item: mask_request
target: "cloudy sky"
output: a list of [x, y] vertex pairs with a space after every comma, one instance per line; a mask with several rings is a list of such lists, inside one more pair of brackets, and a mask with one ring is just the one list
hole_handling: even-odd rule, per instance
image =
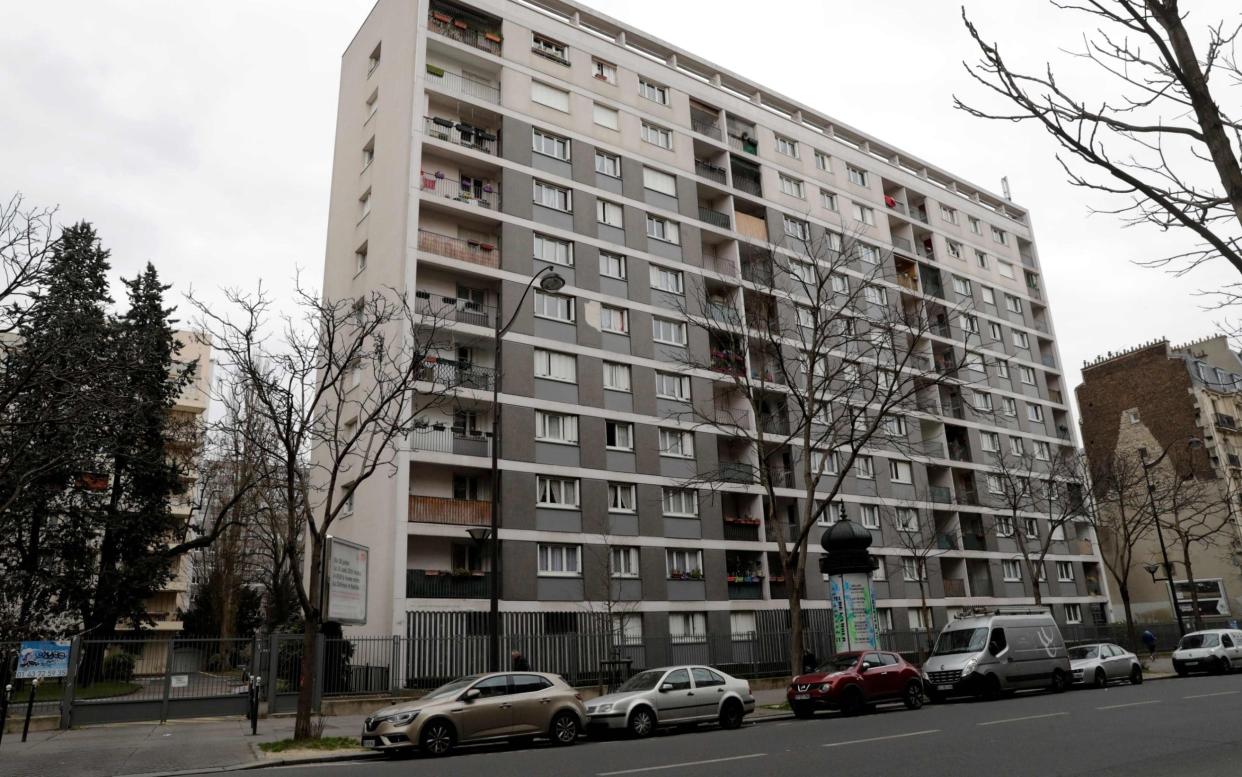
[[[370, 0], [222, 0], [212, 3], [100, 0], [24, 2], [20, 22], [0, 24], [0, 197], [20, 190], [31, 203], [58, 206], [62, 223], [86, 218], [98, 225], [119, 274], [131, 275], [150, 259], [179, 293], [192, 288], [209, 299], [223, 284], [252, 289], [261, 280], [277, 294], [287, 293], [295, 274], [317, 286], [322, 268], [339, 56], [372, 4]], [[974, 58], [955, 0], [891, 0], [869, 3], [822, 0], [723, 1], [595, 0], [595, 7], [801, 101], [996, 192], [1007, 175], [1016, 201], [1031, 210], [1068, 381], [1074, 387], [1083, 359], [1163, 335], [1180, 342], [1212, 333], [1220, 315], [1203, 311], [1194, 291], [1221, 285], [1231, 277], [1225, 267], [1203, 270], [1183, 279], [1133, 264], [1188, 245], [1184, 238], [1123, 229], [1113, 216], [1088, 216], [1088, 204], [1108, 204], [1066, 184], [1053, 161], [1051, 141], [1035, 130], [973, 119], [952, 108], [952, 94], [980, 95], [964, 74], [961, 60]], [[988, 38], [1001, 41], [1007, 58], [1038, 66], [1058, 48], [1079, 46], [1084, 21], [1036, 1], [966, 0], [967, 9]], [[1235, 0], [1191, 0], [1182, 4], [1194, 24], [1237, 13]]]

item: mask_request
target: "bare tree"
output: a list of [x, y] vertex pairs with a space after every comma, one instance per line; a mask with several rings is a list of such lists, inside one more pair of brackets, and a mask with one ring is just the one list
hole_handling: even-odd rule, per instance
[[[982, 54], [979, 62], [965, 67], [975, 81], [999, 98], [1004, 107], [981, 109], [955, 96], [955, 106], [977, 117], [1015, 122], [1032, 122], [1044, 128], [1066, 154], [1056, 156], [1071, 184], [1111, 196], [1119, 203], [1103, 211], [1118, 215], [1126, 225], [1149, 224], [1162, 231], [1184, 230], [1198, 242], [1196, 248], [1149, 262], [1152, 266], [1171, 266], [1178, 274], [1223, 258], [1242, 274], [1242, 171], [1236, 149], [1242, 125], [1229, 111], [1238, 104], [1242, 75], [1233, 47], [1240, 28], [1237, 18], [1203, 23], [1197, 30], [1187, 26], [1188, 16], [1175, 0], [1087, 0], [1052, 3], [1066, 12], [1087, 14], [1096, 29], [1084, 35], [1082, 50], [1065, 54], [1107, 75], [1114, 88], [1104, 95], [1075, 94], [1074, 79], [1058, 79], [1050, 63], [1041, 72], [1022, 72], [1003, 58], [998, 44], [987, 42], [963, 12], [963, 21]], [[1225, 301], [1236, 302], [1242, 294], [1242, 284], [1233, 284], [1221, 292]], [[1205, 46], [1197, 51], [1192, 37], [1203, 38]]]
[[231, 371], [251, 403], [262, 433], [247, 441], [275, 466], [273, 481], [279, 485], [279, 510], [285, 551], [291, 555], [304, 536], [307, 574], [293, 576], [303, 617], [302, 671], [294, 735], [297, 739], [312, 738], [312, 696], [316, 667], [316, 636], [325, 621], [322, 596], [327, 535], [338, 518], [349, 511], [358, 487], [377, 474], [395, 472], [395, 450], [423, 413], [441, 402], [458, 379], [455, 370], [438, 370], [435, 360], [438, 322], [432, 315], [415, 315], [404, 295], [383, 288], [354, 298], [324, 299], [299, 286], [296, 293], [297, 315], [285, 318], [279, 332], [273, 332], [272, 302], [262, 289], [253, 293], [226, 291], [227, 309], [192, 298], [204, 331], [209, 333], [224, 369]]
[[[1194, 625], [1196, 629], [1203, 629], [1203, 623], [1192, 559], [1195, 550], [1213, 547], [1226, 538], [1225, 528], [1231, 521], [1227, 498], [1222, 500], [1218, 480], [1209, 476], [1206, 480], [1195, 477], [1192, 471], [1184, 476], [1175, 468], [1160, 468], [1152, 473], [1153, 489], [1158, 521], [1172, 537], [1180, 554], [1187, 585], [1190, 591]], [[1185, 457], [1189, 462], [1193, 462], [1193, 457]], [[1179, 608], [1178, 601], [1171, 604]]]
[[[901, 571], [906, 582], [911, 582], [910, 571], [919, 590], [921, 622], [924, 626], [924, 640], [920, 642], [918, 649], [920, 664], [924, 656], [924, 642], [928, 653], [934, 648], [934, 631], [932, 627], [931, 609], [928, 605], [928, 560], [960, 548], [960, 532], [951, 528], [938, 530], [933, 520], [928, 520], [913, 507], [884, 503], [879, 509], [881, 527], [887, 527], [884, 536], [886, 540], [891, 539], [904, 552], [900, 556], [902, 567]], [[912, 571], [906, 567], [907, 558], [913, 565]]]
[[[702, 399], [686, 414], [697, 428], [714, 432], [720, 441], [718, 469], [698, 473], [692, 483], [718, 489], [722, 481], [760, 487], [763, 516], [785, 580], [791, 627], [789, 665], [798, 672], [804, 650], [802, 607], [809, 539], [815, 526], [833, 520], [826, 510], [845, 485], [847, 474], [874, 449], [891, 448], [906, 456], [930, 452], [915, 429], [921, 409], [939, 410], [941, 399], [982, 376], [983, 356], [959, 343], [935, 341], [933, 331], [948, 333], [949, 321], [962, 315], [966, 305], [946, 301], [937, 269], [888, 253], [858, 237], [791, 221], [784, 246], [740, 244], [741, 276], [749, 285], [707, 279], [702, 288], [687, 290], [685, 313], [708, 340], [708, 357], [680, 356], [683, 368], [714, 379], [712, 402]], [[910, 459], [891, 463], [896, 481], [913, 480]]]
[[7, 203], [0, 202], [0, 355], [13, 342], [7, 337], [16, 331], [32, 294], [38, 289], [42, 281], [45, 263], [54, 246], [53, 227], [54, 209], [27, 206], [21, 194], [14, 194]]

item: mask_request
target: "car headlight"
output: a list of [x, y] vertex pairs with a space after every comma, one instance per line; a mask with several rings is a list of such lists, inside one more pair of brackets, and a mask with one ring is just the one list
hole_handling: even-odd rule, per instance
[[961, 671], [961, 676], [965, 677], [971, 674], [978, 664], [978, 658], [971, 658], [966, 662]]
[[824, 682], [820, 687], [821, 692], [829, 692], [832, 686], [831, 682]]
[[613, 704], [609, 703], [606, 703], [596, 706], [593, 711], [597, 714], [608, 713], [612, 708]]
[[420, 711], [416, 710], [396, 714], [388, 718], [389, 725], [398, 726], [402, 726], [406, 725], [416, 718]]

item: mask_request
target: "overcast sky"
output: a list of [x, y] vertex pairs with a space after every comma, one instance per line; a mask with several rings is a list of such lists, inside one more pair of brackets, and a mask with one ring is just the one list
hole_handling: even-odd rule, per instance
[[[22, 4], [19, 24], [11, 13], [0, 29], [0, 197], [20, 190], [31, 203], [59, 206], [61, 222], [94, 221], [120, 274], [132, 275], [150, 259], [179, 293], [192, 288], [209, 297], [223, 284], [252, 288], [261, 280], [277, 294], [286, 294], [296, 271], [315, 287], [321, 278], [340, 54], [372, 5], [371, 0], [226, 0], [210, 3], [41, 0]], [[1053, 142], [1038, 131], [973, 119], [953, 109], [951, 94], [979, 95], [960, 65], [974, 56], [954, 0], [701, 2], [658, 0], [595, 0], [594, 7], [809, 105], [996, 192], [1007, 175], [1015, 201], [1030, 209], [1070, 389], [1078, 383], [1082, 360], [1162, 335], [1181, 342], [1212, 333], [1219, 314], [1204, 312], [1194, 292], [1229, 280], [1225, 267], [1179, 279], [1132, 263], [1159, 255], [1162, 246], [1189, 247], [1188, 239], [1122, 229], [1115, 217], [1087, 215], [1088, 203], [1108, 204], [1066, 184], [1053, 160]], [[1045, 3], [967, 0], [967, 9], [988, 38], [1001, 41], [1007, 57], [1038, 66], [1060, 46], [1075, 47], [1084, 19], [1054, 10]], [[1236, 0], [1184, 1], [1192, 23], [1237, 14]]]

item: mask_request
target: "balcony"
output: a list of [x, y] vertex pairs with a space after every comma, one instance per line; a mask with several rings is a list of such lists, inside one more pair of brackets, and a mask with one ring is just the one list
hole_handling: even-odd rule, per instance
[[491, 436], [479, 431], [468, 431], [443, 425], [435, 425], [414, 429], [410, 434], [411, 446], [416, 451], [447, 453], [466, 456], [489, 457], [491, 450]]
[[950, 442], [948, 445], [949, 458], [955, 461], [968, 462], [972, 461], [970, 450], [968, 446], [960, 443]]
[[757, 469], [752, 465], [742, 462], [721, 462], [719, 468], [719, 480], [726, 482], [745, 484], [752, 484], [758, 481]]
[[960, 488], [955, 491], [955, 500], [959, 505], [974, 506], [979, 506], [980, 502], [977, 492], [972, 489]]
[[495, 268], [499, 267], [499, 253], [494, 243], [482, 243], [448, 236], [426, 230], [420, 229], [418, 235], [418, 250], [487, 267]]
[[946, 458], [945, 451], [945, 442], [938, 440], [922, 440], [914, 445], [913, 448], [923, 455], [932, 458], [942, 459]]
[[948, 551], [953, 550], [960, 550], [957, 537], [954, 533], [938, 533], [935, 537], [935, 549], [942, 550]]
[[712, 350], [711, 355], [710, 370], [732, 376], [741, 376], [745, 374], [745, 358], [743, 354], [725, 350]]
[[1100, 580], [1094, 577], [1088, 577], [1086, 580], [1086, 587], [1089, 595], [1098, 596], [1103, 595], [1103, 589]]
[[[741, 275], [743, 279], [755, 284], [770, 287], [774, 285], [774, 275], [771, 254], [765, 250], [741, 250]], [[752, 248], [745, 245], [747, 249]]]
[[733, 169], [733, 184], [734, 188], [757, 197], [762, 197], [762, 189], [759, 176], [742, 171], [736, 166]]
[[964, 550], [979, 551], [987, 551], [986, 538], [981, 534], [977, 533], [963, 533], [962, 539]]
[[1232, 453], [1227, 453], [1228, 466], [1234, 468], [1242, 468], [1242, 458], [1240, 458], [1238, 454]]
[[727, 184], [726, 170], [723, 168], [700, 159], [695, 159], [695, 172], [702, 177], [715, 181], [721, 184]]
[[417, 313], [442, 321], [448, 321], [484, 327], [493, 326], [495, 312], [493, 307], [467, 299], [447, 296], [434, 295], [427, 291], [415, 291], [416, 303], [415, 308]]
[[727, 230], [731, 228], [731, 222], [729, 216], [725, 213], [720, 212], [700, 205], [698, 211], [700, 220], [723, 229]]
[[963, 598], [967, 596], [965, 580], [955, 579], [943, 578], [944, 593], [946, 598]]
[[1228, 430], [1235, 431], [1238, 429], [1237, 420], [1234, 416], [1220, 413], [1214, 413], [1215, 426]]
[[456, 123], [449, 119], [438, 117], [424, 117], [424, 131], [428, 137], [492, 155], [497, 154], [497, 136], [493, 132], [464, 123]]
[[757, 155], [757, 140], [749, 133], [734, 134], [731, 130], [728, 134], [728, 144], [730, 148], [754, 155]]
[[490, 522], [490, 501], [458, 499], [410, 494], [409, 499], [409, 521], [416, 522], [468, 526], [487, 526]]
[[428, 76], [426, 83], [428, 87], [451, 96], [472, 98], [493, 103], [500, 103], [500, 89], [498, 85], [469, 78], [465, 78], [458, 74], [446, 71], [434, 65], [428, 64], [426, 70]]
[[750, 542], [759, 540], [759, 519], [730, 516], [725, 516], [723, 520], [723, 535], [725, 540]]
[[[795, 473], [791, 470], [780, 468], [771, 468], [768, 472], [768, 478], [770, 483], [775, 487], [791, 488], [795, 487]], [[769, 528], [769, 535], [772, 534]]]
[[1041, 363], [1045, 366], [1051, 368], [1057, 368], [1056, 359], [1051, 355], [1043, 355], [1041, 358]]
[[947, 487], [937, 486], [929, 486], [929, 494], [931, 502], [941, 504], [952, 504], [953, 501], [951, 489]]
[[723, 135], [719, 124], [715, 117], [709, 114], [691, 109], [691, 126], [694, 132], [695, 132], [719, 141], [723, 139]]
[[465, 176], [458, 180], [453, 180], [441, 173], [424, 173], [420, 177], [420, 188], [422, 192], [438, 195], [444, 198], [494, 211], [499, 209], [500, 194], [495, 185]]
[[910, 240], [906, 238], [898, 236], [893, 236], [892, 241], [895, 248], [908, 253], [912, 252], [912, 245]]
[[491, 390], [495, 379], [495, 369], [436, 357], [429, 357], [424, 361], [419, 380], [436, 384], [451, 388], [461, 388], [483, 390]]
[[490, 597], [490, 574], [485, 572], [458, 570], [453, 571], [413, 569], [407, 569], [406, 582], [406, 598], [484, 599]]
[[762, 587], [763, 577], [755, 575], [729, 575], [727, 583], [728, 599], [733, 600], [755, 600], [764, 598]]

